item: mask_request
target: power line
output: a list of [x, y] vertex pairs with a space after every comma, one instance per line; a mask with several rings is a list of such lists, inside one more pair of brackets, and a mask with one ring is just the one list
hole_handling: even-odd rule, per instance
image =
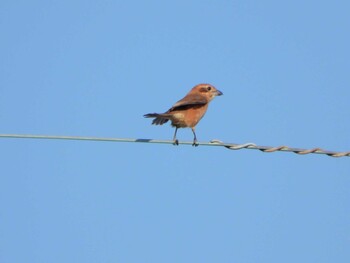
[[[250, 149], [259, 150], [263, 152], [274, 152], [278, 151], [287, 152], [291, 152], [302, 155], [309, 154], [324, 154], [333, 157], [350, 157], [350, 151], [346, 152], [340, 152], [324, 150], [320, 148], [306, 149], [297, 148], [293, 148], [286, 146], [280, 146], [276, 147], [268, 146], [259, 146], [253, 143], [238, 144], [232, 143], [225, 143], [221, 141], [217, 140], [213, 140], [209, 142], [198, 142], [198, 145], [205, 146], [220, 146], [232, 150]], [[94, 141], [116, 142], [137, 143], [148, 143], [169, 144], [173, 144], [173, 140], [140, 139], [118, 138], [89, 137], [79, 136], [61, 136], [39, 135], [15, 134], [0, 134], [0, 138], [10, 138], [33, 139], [41, 139], [64, 140], [71, 140]], [[192, 145], [193, 142], [183, 141], [178, 144], [188, 145]]]

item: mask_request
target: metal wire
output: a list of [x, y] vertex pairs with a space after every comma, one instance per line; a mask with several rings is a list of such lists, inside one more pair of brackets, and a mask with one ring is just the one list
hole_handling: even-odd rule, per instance
[[[272, 146], [259, 146], [253, 143], [238, 144], [232, 143], [225, 143], [219, 140], [213, 140], [209, 142], [198, 142], [198, 145], [207, 146], [219, 146], [224, 147], [231, 150], [252, 149], [259, 150], [263, 152], [274, 152], [278, 151], [285, 152], [292, 152], [300, 155], [313, 154], [324, 154], [333, 157], [350, 157], [350, 151], [344, 152], [339, 152], [324, 150], [319, 148], [309, 149], [293, 148], [286, 146], [270, 147]], [[0, 134], [0, 138], [11, 138], [34, 139], [42, 139], [65, 140], [73, 140], [94, 141], [117, 142], [151, 143], [168, 144], [173, 144], [173, 140], [165, 140], [143, 139], [116, 138], [89, 137], [77, 136], [60, 136], [38, 135], [31, 135], [9, 134]], [[194, 143], [187, 141], [183, 141], [178, 144], [188, 145], [192, 145]]]

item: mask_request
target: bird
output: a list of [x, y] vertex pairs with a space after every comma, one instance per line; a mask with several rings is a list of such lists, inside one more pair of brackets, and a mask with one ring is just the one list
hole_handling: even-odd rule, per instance
[[177, 132], [178, 128], [191, 128], [194, 137], [192, 146], [198, 146], [196, 133], [195, 130], [196, 126], [205, 114], [207, 110], [209, 103], [217, 96], [223, 95], [223, 93], [215, 88], [213, 85], [207, 84], [198, 84], [191, 89], [184, 98], [178, 101], [167, 111], [163, 113], [149, 113], [144, 115], [145, 118], [154, 118], [152, 122], [153, 125], [162, 125], [166, 123], [170, 120], [173, 127], [175, 127], [175, 132], [173, 138], [173, 144], [178, 146], [179, 142], [176, 137]]

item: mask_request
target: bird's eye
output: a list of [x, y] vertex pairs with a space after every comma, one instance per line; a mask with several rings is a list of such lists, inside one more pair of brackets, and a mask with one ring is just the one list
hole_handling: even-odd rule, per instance
[[209, 87], [208, 85], [207, 90], [210, 91], [211, 89], [210, 85]]

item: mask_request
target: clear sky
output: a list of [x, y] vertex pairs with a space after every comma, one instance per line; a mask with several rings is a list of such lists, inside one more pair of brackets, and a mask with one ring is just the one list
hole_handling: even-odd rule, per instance
[[[227, 142], [308, 148], [318, 147], [338, 151], [350, 151], [350, 72], [350, 2], [346, 0], [240, 1], [217, 0], [171, 1], [19, 1], [1, 0], [0, 8], [0, 133], [89, 136], [127, 138], [171, 139], [174, 131], [168, 124], [160, 127], [151, 125], [151, 120], [142, 118], [144, 113], [165, 111], [198, 83], [211, 83], [225, 94], [213, 101], [206, 115], [197, 127], [198, 141], [217, 139]], [[40, 262], [246, 262], [350, 262], [350, 158], [333, 158], [321, 155], [302, 156], [291, 153], [264, 153], [252, 150], [232, 151], [217, 147], [198, 147], [155, 144], [0, 139], [0, 263]], [[191, 129], [183, 129], [178, 132], [179, 141], [192, 141]]]

